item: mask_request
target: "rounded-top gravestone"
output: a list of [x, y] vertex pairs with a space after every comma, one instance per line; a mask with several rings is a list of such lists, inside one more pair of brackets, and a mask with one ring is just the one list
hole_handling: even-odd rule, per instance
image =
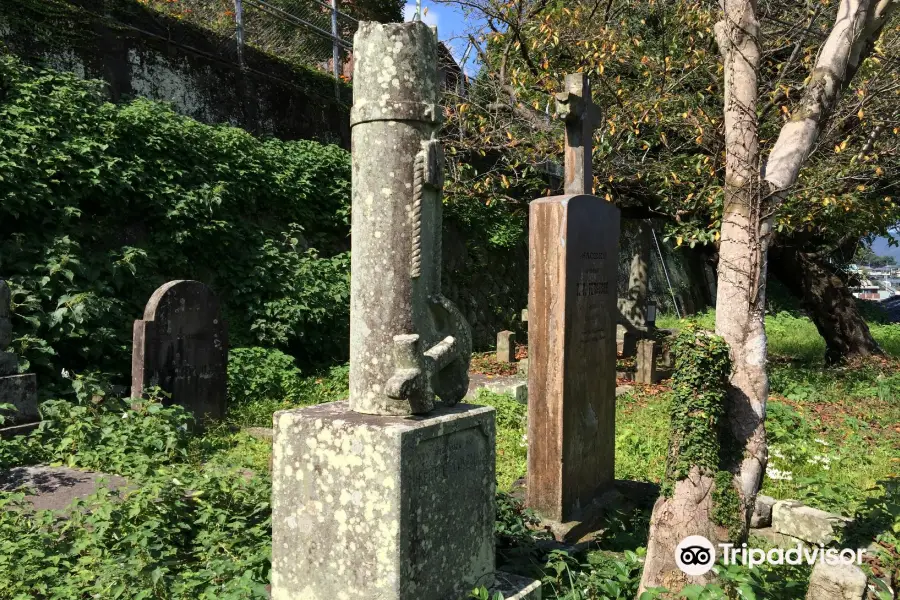
[[0, 279], [0, 376], [12, 375], [17, 372], [17, 361], [15, 355], [7, 351], [12, 339], [12, 326], [10, 318], [10, 307], [11, 295], [9, 286], [4, 280]]
[[8, 285], [4, 280], [0, 279], [0, 351], [5, 350], [11, 344], [12, 328], [10, 320], [10, 304], [11, 298], [10, 289]]
[[227, 331], [220, 313], [219, 301], [210, 288], [201, 282], [190, 280], [179, 280], [167, 283], [155, 291], [146, 306], [142, 320], [135, 321], [134, 327], [132, 369], [132, 396], [141, 397], [147, 389], [157, 386], [172, 397], [165, 402], [183, 406], [198, 419], [221, 419], [225, 415], [227, 383]]

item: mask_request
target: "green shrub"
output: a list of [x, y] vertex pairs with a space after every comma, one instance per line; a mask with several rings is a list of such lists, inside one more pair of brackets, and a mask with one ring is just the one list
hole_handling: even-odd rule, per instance
[[273, 400], [293, 402], [299, 401], [303, 383], [301, 373], [294, 363], [294, 359], [278, 350], [256, 347], [249, 348], [235, 348], [230, 350], [228, 364], [228, 398], [229, 406], [237, 406], [263, 400]]
[[60, 463], [72, 467], [131, 476], [143, 476], [166, 464], [184, 459], [189, 439], [189, 426], [193, 418], [180, 406], [162, 406], [157, 391], [151, 390], [150, 399], [121, 399], [107, 393], [102, 376], [90, 374], [76, 377], [72, 383], [76, 401], [50, 400], [41, 404], [42, 420], [38, 428], [29, 435], [0, 441], [0, 466], [5, 467], [42, 462]]
[[205, 125], [177, 114], [164, 104], [139, 99], [121, 106], [105, 102], [102, 82], [79, 80], [75, 75], [27, 67], [11, 56], [0, 53], [0, 274], [9, 281], [13, 296], [14, 347], [28, 368], [39, 373], [42, 391], [52, 394], [61, 384], [59, 367], [79, 372], [91, 367], [118, 374], [128, 373], [132, 325], [155, 288], [171, 279], [198, 279], [209, 285], [221, 300], [232, 346], [274, 345], [300, 359], [321, 361], [346, 356], [348, 343], [350, 154], [335, 146], [257, 138], [237, 128]]
[[270, 485], [267, 476], [248, 477], [238, 469], [196, 471], [184, 466], [160, 468], [140, 486], [114, 492], [102, 489], [86, 500], [75, 502], [65, 521], [50, 511], [31, 512], [21, 493], [0, 493], [0, 582], [0, 599], [52, 598], [77, 600], [83, 598], [144, 598], [205, 600], [267, 598], [265, 587], [269, 580], [271, 532]]

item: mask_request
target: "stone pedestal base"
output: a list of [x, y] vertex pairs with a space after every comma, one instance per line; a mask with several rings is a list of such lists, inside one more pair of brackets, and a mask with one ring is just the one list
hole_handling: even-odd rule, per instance
[[494, 585], [495, 451], [494, 408], [461, 404], [451, 408], [441, 408], [424, 417], [373, 416], [352, 412], [345, 401], [274, 413], [272, 599], [279, 600], [456, 600], [466, 597], [474, 587]]
[[13, 425], [38, 421], [39, 417], [36, 384], [36, 377], [33, 373], [0, 377], [0, 404], [10, 404], [15, 407], [15, 411], [11, 413], [4, 411], [5, 425]]
[[493, 598], [495, 594], [499, 592], [505, 600], [540, 600], [542, 599], [540, 582], [522, 576], [501, 572], [495, 574], [495, 583], [490, 590], [490, 597]]
[[624, 498], [622, 494], [617, 489], [610, 487], [604, 490], [599, 491], [593, 501], [573, 516], [570, 520], [563, 522], [545, 518], [541, 518], [541, 527], [547, 529], [553, 536], [555, 540], [561, 543], [573, 545], [590, 539], [603, 526], [603, 518], [609, 510], [621, 504]]

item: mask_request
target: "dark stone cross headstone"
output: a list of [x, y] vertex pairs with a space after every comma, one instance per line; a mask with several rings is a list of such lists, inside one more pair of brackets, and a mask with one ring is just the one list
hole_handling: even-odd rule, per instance
[[168, 403], [182, 405], [200, 421], [207, 419], [221, 419], [225, 415], [227, 380], [226, 372], [228, 347], [226, 326], [220, 314], [218, 299], [206, 285], [198, 281], [180, 280], [167, 283], [155, 291], [148, 302], [142, 319], [134, 322], [132, 368], [132, 396], [141, 397], [149, 387], [157, 386], [172, 396]]
[[600, 120], [600, 110], [592, 101], [591, 91], [589, 81], [585, 73], [568, 74], [565, 79], [565, 91], [556, 94], [557, 114], [565, 120], [565, 163], [564, 190], [566, 194], [591, 194], [593, 187], [591, 139], [594, 131]]
[[[618, 209], [611, 203], [586, 193], [574, 193], [537, 200], [530, 204], [529, 355], [529, 389], [527, 505], [536, 511], [559, 539], [567, 539], [576, 522], [586, 519], [594, 501], [614, 478], [616, 327], [616, 273], [620, 218]], [[566, 189], [591, 189], [590, 134], [594, 111], [585, 77], [579, 74], [566, 77], [568, 92], [557, 96], [559, 102], [570, 109], [566, 121]]]

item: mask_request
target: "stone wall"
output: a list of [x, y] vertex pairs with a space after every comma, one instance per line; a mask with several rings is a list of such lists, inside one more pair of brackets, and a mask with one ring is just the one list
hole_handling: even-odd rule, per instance
[[313, 139], [350, 148], [349, 107], [352, 94], [350, 86], [340, 84], [340, 100], [336, 98], [334, 79], [329, 75], [287, 63], [248, 47], [243, 48], [243, 66], [239, 66], [235, 40], [227, 30], [220, 34], [154, 12], [131, 0], [3, 0], [0, 4], [0, 41], [8, 50], [31, 62], [38, 62], [88, 78], [99, 78], [108, 82], [110, 98], [116, 102], [140, 96], [170, 102], [178, 112], [210, 124], [228, 123], [255, 133], [273, 135], [282, 139]]
[[494, 349], [497, 332], [503, 330], [517, 331], [517, 340], [526, 340], [527, 326], [520, 321], [522, 309], [527, 307], [528, 295], [528, 255], [527, 238], [513, 248], [482, 251], [485, 244], [479, 235], [479, 244], [466, 244], [473, 234], [445, 213], [443, 239], [443, 292], [462, 312], [472, 329], [474, 347], [476, 351]]
[[[522, 242], [511, 248], [481, 252], [486, 243], [484, 236], [466, 229], [445, 212], [443, 244], [443, 283], [445, 295], [459, 307], [472, 327], [475, 350], [488, 350], [494, 348], [497, 331], [508, 330], [517, 332], [517, 341], [527, 342], [527, 324], [521, 322], [521, 310], [528, 306], [528, 259], [527, 232]], [[709, 283], [704, 273], [704, 261], [700, 252], [684, 247], [675, 249], [661, 239], [661, 224], [655, 224], [660, 247], [651, 246], [648, 298], [656, 302], [660, 313], [674, 314], [673, 293], [682, 314], [692, 314], [704, 311], [715, 304]], [[619, 250], [618, 292], [621, 298], [627, 287], [628, 271], [636, 237], [636, 222], [623, 218]]]

